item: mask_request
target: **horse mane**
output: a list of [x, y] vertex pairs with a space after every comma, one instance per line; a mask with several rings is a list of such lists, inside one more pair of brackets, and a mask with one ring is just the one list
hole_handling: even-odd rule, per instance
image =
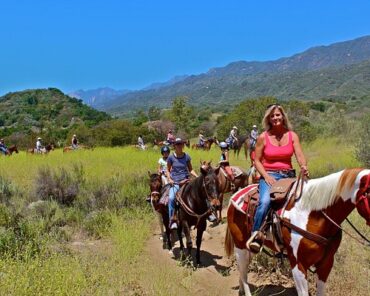
[[156, 173], [152, 173], [150, 176], [150, 180], [151, 182], [159, 178], [160, 175]]
[[324, 209], [331, 206], [335, 203], [341, 198], [346, 198], [350, 197], [350, 194], [354, 187], [356, 179], [358, 175], [363, 169], [361, 168], [355, 168], [353, 169], [346, 169], [342, 171], [335, 173], [329, 175], [321, 178], [309, 180], [305, 187], [303, 191], [302, 198], [302, 207], [309, 210], [316, 211]]

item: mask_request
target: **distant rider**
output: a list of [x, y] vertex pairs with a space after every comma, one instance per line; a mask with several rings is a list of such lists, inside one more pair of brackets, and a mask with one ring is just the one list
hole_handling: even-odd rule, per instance
[[139, 135], [138, 139], [138, 143], [137, 141], [139, 148], [141, 148], [143, 150], [145, 150], [145, 146], [144, 141], [142, 135]]
[[205, 148], [204, 147], [206, 140], [206, 139], [203, 134], [203, 131], [200, 131], [199, 134], [198, 139], [199, 137], [199, 147]]
[[259, 133], [256, 125], [253, 125], [253, 127], [250, 133], [250, 145], [251, 149], [254, 149], [257, 141], [257, 139], [259, 135]]
[[159, 166], [158, 167], [158, 172], [161, 176], [162, 184], [163, 186], [167, 184], [168, 184], [167, 175], [167, 160], [170, 153], [170, 149], [168, 146], [164, 146], [161, 148], [161, 152], [162, 156], [158, 161]]
[[78, 140], [76, 135], [74, 134], [72, 138], [71, 145], [72, 149], [78, 149]]
[[168, 131], [168, 132], [166, 140], [168, 143], [168, 144], [172, 145], [175, 141], [176, 138], [175, 137], [171, 129]]
[[234, 147], [235, 143], [239, 142], [238, 141], [237, 136], [237, 131], [239, 129], [235, 126], [234, 125], [230, 132], [229, 136], [226, 141], [230, 148]]
[[4, 142], [4, 139], [0, 139], [0, 152], [2, 152], [5, 156], [8, 152], [8, 149]]
[[39, 137], [37, 138], [36, 147], [36, 152], [38, 153], [42, 153], [42, 151], [41, 151], [43, 147], [42, 145], [42, 141], [41, 137]]
[[221, 142], [219, 146], [220, 146], [221, 152], [220, 162], [219, 162], [221, 167], [224, 169], [227, 174], [229, 180], [233, 183], [235, 179], [229, 163], [229, 156], [228, 152], [229, 148], [228, 144], [225, 142]]

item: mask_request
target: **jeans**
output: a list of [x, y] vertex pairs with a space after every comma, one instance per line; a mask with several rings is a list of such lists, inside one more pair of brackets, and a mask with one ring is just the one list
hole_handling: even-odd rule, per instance
[[[260, 230], [260, 228], [270, 208], [270, 186], [266, 183], [264, 178], [261, 177], [259, 184], [259, 202], [256, 211], [252, 231], [256, 231]], [[272, 177], [276, 180], [278, 180], [289, 177], [288, 176], [288, 175], [283, 173], [277, 172], [268, 172], [268, 175]]]
[[169, 203], [168, 201], [169, 217], [171, 221], [173, 215], [175, 211], [175, 203], [176, 193], [179, 191], [180, 187], [178, 184], [175, 184], [170, 188], [169, 193]]

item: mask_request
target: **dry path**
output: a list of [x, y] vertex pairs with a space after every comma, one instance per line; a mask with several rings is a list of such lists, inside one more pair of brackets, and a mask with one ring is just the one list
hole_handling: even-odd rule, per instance
[[[234, 296], [238, 295], [239, 280], [238, 279], [239, 275], [234, 262], [225, 256], [224, 251], [224, 236], [226, 228], [226, 223], [212, 227], [207, 226], [207, 231], [204, 233], [201, 254], [202, 267], [194, 269], [189, 265], [186, 267], [180, 264], [179, 259], [179, 245], [177, 241], [175, 244], [173, 257], [168, 251], [162, 248], [162, 243], [159, 238], [159, 233], [158, 228], [146, 244], [145, 252], [153, 265], [161, 267], [174, 273], [183, 273], [185, 268], [192, 270], [177, 284], [183, 288], [180, 293], [182, 295], [213, 295]], [[280, 285], [272, 285], [273, 281], [271, 274], [266, 276], [257, 275], [257, 273], [250, 272], [249, 277], [249, 282], [255, 291], [255, 295], [296, 295], [295, 289], [292, 286], [292, 281], [284, 276], [279, 279]], [[163, 295], [168, 295], [167, 291], [163, 291]], [[195, 257], [195, 250], [193, 247], [193, 257]], [[280, 284], [283, 279], [284, 286]], [[195, 230], [192, 234], [195, 235]]]

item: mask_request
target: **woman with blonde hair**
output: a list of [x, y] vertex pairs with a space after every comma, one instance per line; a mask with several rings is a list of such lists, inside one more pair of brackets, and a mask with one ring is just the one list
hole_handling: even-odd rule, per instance
[[281, 105], [278, 104], [268, 105], [262, 123], [265, 131], [258, 137], [255, 152], [255, 166], [261, 176], [259, 187], [259, 192], [260, 196], [259, 203], [256, 210], [253, 228], [251, 237], [247, 243], [247, 248], [253, 252], [259, 252], [262, 245], [259, 239], [258, 241], [260, 229], [270, 208], [270, 196], [269, 192], [271, 185], [282, 178], [295, 177], [295, 172], [293, 168], [291, 159], [294, 154], [301, 169], [306, 176], [308, 176], [307, 162], [303, 153], [299, 139], [296, 133], [292, 131], [292, 127], [285, 111]]

